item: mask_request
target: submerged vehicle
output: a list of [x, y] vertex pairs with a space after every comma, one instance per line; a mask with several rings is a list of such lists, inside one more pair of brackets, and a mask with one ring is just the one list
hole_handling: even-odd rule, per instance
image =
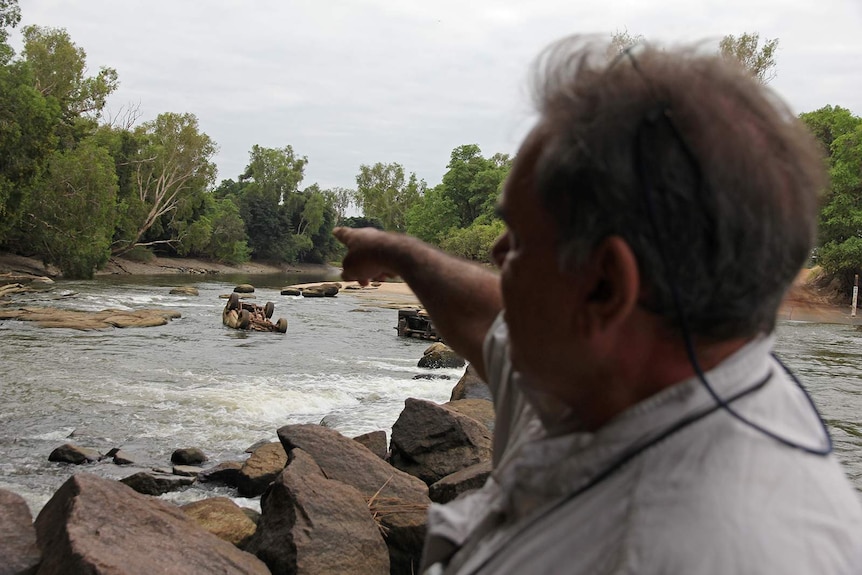
[[287, 329], [287, 322], [286, 318], [280, 318], [274, 323], [270, 320], [274, 311], [274, 302], [268, 302], [263, 306], [240, 301], [238, 293], [232, 293], [228, 299], [222, 314], [223, 325], [234, 329], [258, 331], [268, 331], [285, 333]]
[[398, 322], [396, 328], [398, 336], [416, 338], [434, 341], [440, 341], [441, 339], [437, 333], [429, 315], [424, 309], [420, 310], [410, 309], [403, 309], [398, 311]]

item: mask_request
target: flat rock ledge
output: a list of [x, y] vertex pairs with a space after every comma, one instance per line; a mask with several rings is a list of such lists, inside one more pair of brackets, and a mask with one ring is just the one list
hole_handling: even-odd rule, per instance
[[94, 312], [48, 308], [25, 307], [16, 309], [0, 309], [0, 320], [15, 319], [21, 321], [34, 321], [39, 327], [52, 328], [65, 328], [83, 330], [93, 330], [113, 328], [148, 327], [166, 325], [170, 320], [181, 317], [181, 313], [173, 310], [157, 309], [125, 310], [110, 309]]

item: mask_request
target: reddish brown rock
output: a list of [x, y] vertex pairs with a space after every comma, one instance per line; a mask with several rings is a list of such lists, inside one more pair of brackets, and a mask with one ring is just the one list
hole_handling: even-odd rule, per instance
[[390, 573], [389, 555], [386, 545], [363, 496], [354, 488], [326, 477], [312, 458], [301, 450], [293, 449], [291, 462], [272, 484], [262, 500], [262, 512], [257, 532], [247, 548], [267, 563], [274, 575], [290, 574], [325, 575], [336, 573], [343, 575], [386, 575]]
[[49, 456], [49, 461], [63, 463], [80, 464], [96, 462], [101, 458], [101, 454], [97, 451], [93, 449], [81, 447], [71, 443], [68, 443], [54, 449]]
[[218, 464], [211, 468], [205, 469], [199, 473], [197, 479], [201, 482], [220, 483], [232, 487], [236, 487], [238, 483], [240, 474], [243, 464], [241, 461], [226, 461]]
[[35, 569], [39, 564], [41, 557], [37, 543], [36, 533], [28, 506], [23, 498], [12, 492], [0, 489], [0, 559], [0, 575], [18, 575], [35, 573]]
[[494, 429], [495, 419], [495, 412], [493, 402], [482, 399], [463, 399], [448, 402], [442, 405], [447, 408], [453, 410], [462, 415], [470, 417], [482, 424], [492, 433]]
[[371, 507], [377, 514], [378, 520], [387, 532], [386, 541], [390, 553], [391, 573], [399, 575], [417, 573], [426, 529], [427, 506], [430, 502], [427, 493], [427, 486], [420, 480], [394, 468], [359, 444], [335, 431], [318, 425], [291, 425], [278, 429], [278, 436], [287, 451], [298, 448], [310, 454], [327, 478], [343, 482], [356, 488], [366, 500], [373, 500]]
[[491, 459], [491, 435], [487, 428], [475, 420], [430, 401], [408, 398], [405, 402], [405, 407], [392, 429], [390, 462], [397, 468], [421, 479], [429, 485], [454, 472]]
[[120, 480], [124, 484], [130, 487], [137, 492], [146, 495], [156, 496], [181, 489], [194, 483], [194, 478], [190, 477], [175, 475], [172, 473], [163, 473], [155, 471], [142, 471], [126, 477]]
[[259, 446], [244, 464], [239, 475], [237, 485], [240, 496], [251, 497], [261, 495], [287, 464], [288, 458], [285, 450], [280, 443], [274, 442]]
[[213, 535], [200, 527], [180, 510], [159, 500], [141, 495], [119, 482], [87, 474], [79, 474], [66, 481], [41, 511], [35, 523], [39, 543], [44, 555], [38, 575], [151, 575], [155, 573], [200, 573], [269, 574], [269, 570], [260, 560]]
[[493, 468], [491, 461], [485, 461], [472, 466], [449, 475], [432, 484], [429, 488], [429, 495], [431, 500], [437, 503], [446, 503], [456, 498], [462, 494], [482, 487], [490, 474]]
[[367, 448], [380, 458], [386, 460], [388, 453], [388, 445], [386, 433], [385, 431], [380, 430], [363, 434], [353, 438], [353, 439]]
[[446, 345], [440, 342], [436, 342], [427, 348], [418, 362], [417, 366], [425, 368], [456, 368], [465, 366], [465, 360], [459, 356], [450, 348]]
[[492, 402], [493, 398], [490, 389], [485, 381], [480, 378], [475, 368], [472, 364], [468, 364], [464, 374], [453, 389], [450, 397], [450, 401], [469, 399], [484, 399]]
[[242, 549], [247, 545], [256, 530], [256, 524], [239, 506], [227, 497], [214, 497], [190, 503], [182, 506], [181, 509], [199, 525], [216, 536]]

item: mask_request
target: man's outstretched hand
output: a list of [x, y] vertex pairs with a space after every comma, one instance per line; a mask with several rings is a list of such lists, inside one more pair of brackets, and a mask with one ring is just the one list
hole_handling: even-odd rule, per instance
[[347, 281], [355, 280], [361, 285], [367, 285], [371, 281], [382, 281], [399, 275], [396, 266], [396, 256], [399, 236], [372, 228], [356, 228], [336, 227], [333, 231], [333, 235], [349, 249], [342, 262], [342, 278]]

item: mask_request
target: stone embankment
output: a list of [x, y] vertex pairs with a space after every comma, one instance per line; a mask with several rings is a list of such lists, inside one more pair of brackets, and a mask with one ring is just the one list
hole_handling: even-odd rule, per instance
[[[177, 448], [166, 468], [141, 470], [115, 482], [86, 472], [86, 466], [107, 458], [118, 464], [135, 464], [120, 448], [102, 454], [95, 449], [68, 444], [55, 449], [49, 459], [83, 466], [51, 497], [34, 522], [22, 497], [0, 489], [0, 554], [5, 560], [1, 573], [75, 574], [80, 573], [274, 573], [408, 574], [417, 573], [426, 529], [426, 512], [430, 502], [445, 502], [482, 485], [490, 472], [494, 414], [488, 390], [470, 365], [445, 404], [410, 398], [393, 427], [390, 443], [382, 430], [350, 438], [320, 424], [288, 425], [277, 429], [278, 440], [251, 445], [245, 460], [212, 462], [199, 449]], [[197, 482], [219, 485], [243, 496], [261, 496], [261, 513], [239, 507], [228, 496], [213, 497], [178, 507], [153, 496]]]

